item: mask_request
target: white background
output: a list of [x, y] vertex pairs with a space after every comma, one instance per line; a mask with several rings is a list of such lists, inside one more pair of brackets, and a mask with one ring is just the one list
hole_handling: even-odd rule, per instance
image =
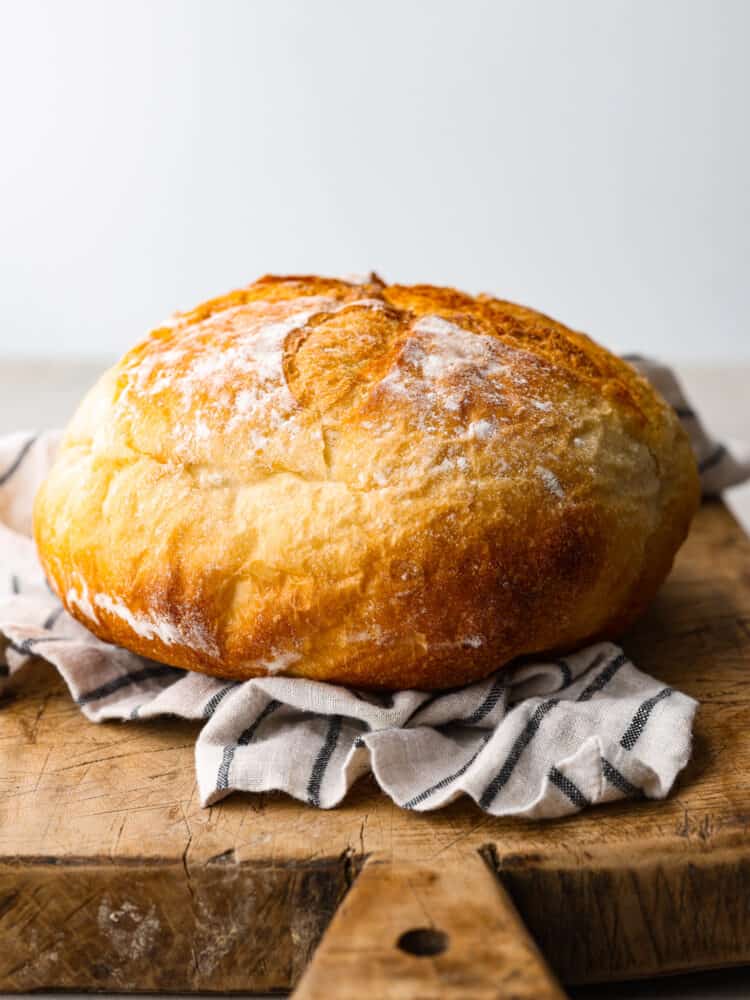
[[542, 308], [618, 350], [647, 351], [676, 361], [750, 359], [750, 128], [750, 2], [727, 0], [577, 0], [454, 0], [313, 0], [252, 2], [0, 0], [0, 355], [112, 358], [170, 313], [271, 271], [355, 272], [375, 268], [392, 281], [424, 280], [497, 293]]

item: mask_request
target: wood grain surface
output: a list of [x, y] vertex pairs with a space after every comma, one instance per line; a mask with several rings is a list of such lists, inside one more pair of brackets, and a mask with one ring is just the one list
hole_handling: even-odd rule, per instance
[[348, 1000], [355, 997], [371, 997], [380, 1000], [504, 1000], [565, 1000], [565, 996], [521, 921], [505, 891], [476, 854], [437, 864], [368, 861], [336, 914], [294, 996], [294, 1000]]
[[623, 643], [637, 665], [701, 700], [693, 760], [666, 802], [629, 802], [595, 809], [565, 820], [542, 823], [491, 818], [467, 800], [430, 815], [400, 811], [367, 779], [356, 785], [343, 807], [324, 813], [279, 795], [235, 796], [208, 810], [197, 803], [193, 766], [194, 724], [173, 720], [95, 725], [85, 721], [52, 669], [36, 663], [14, 679], [0, 707], [0, 992], [66, 988], [130, 991], [288, 990], [297, 983], [317, 942], [364, 864], [419, 865], [452, 873], [457, 899], [467, 898], [467, 882], [459, 873], [481, 854], [508, 891], [552, 968], [567, 983], [591, 982], [750, 962], [750, 543], [721, 503], [704, 505], [667, 584], [648, 614]]

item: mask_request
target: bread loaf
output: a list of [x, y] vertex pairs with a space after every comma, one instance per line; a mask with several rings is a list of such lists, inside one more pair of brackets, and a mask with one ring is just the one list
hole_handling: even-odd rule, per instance
[[669, 570], [698, 502], [698, 479], [689, 444], [672, 410], [633, 368], [587, 338], [526, 307], [439, 287], [386, 285], [374, 275], [362, 282], [306, 277], [268, 277], [181, 315], [153, 332], [101, 378], [80, 405], [35, 505], [35, 538], [47, 576], [69, 612], [99, 637], [168, 664], [237, 680], [278, 672], [370, 688], [446, 688], [473, 681], [526, 654], [564, 652], [592, 639], [618, 636], [648, 604]]

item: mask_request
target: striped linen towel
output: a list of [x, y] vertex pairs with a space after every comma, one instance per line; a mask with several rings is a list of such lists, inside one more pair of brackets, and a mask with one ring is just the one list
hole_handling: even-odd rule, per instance
[[[696, 702], [638, 670], [615, 644], [599, 642], [562, 659], [518, 666], [458, 690], [435, 694], [409, 690], [383, 696], [302, 679], [276, 676], [235, 683], [177, 670], [100, 641], [68, 615], [46, 585], [30, 536], [32, 498], [53, 457], [60, 435], [51, 431], [40, 435], [12, 434], [0, 439], [0, 685], [34, 655], [56, 666], [84, 714], [93, 721], [146, 719], [168, 714], [202, 722], [196, 743], [196, 773], [201, 802], [209, 806], [233, 791], [281, 790], [313, 806], [328, 808], [340, 803], [355, 779], [371, 770], [383, 791], [403, 808], [431, 811], [467, 793], [489, 814], [542, 818], [561, 816], [592, 804], [630, 796], [664, 797], [689, 758]], [[630, 358], [676, 409], [692, 439], [706, 494], [713, 494], [750, 477], [750, 461], [711, 439], [686, 401], [671, 371], [646, 359]]]

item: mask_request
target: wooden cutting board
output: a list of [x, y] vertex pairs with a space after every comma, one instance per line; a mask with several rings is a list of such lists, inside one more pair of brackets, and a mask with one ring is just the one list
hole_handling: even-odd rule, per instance
[[750, 544], [723, 504], [704, 504], [669, 580], [648, 615], [623, 642], [636, 664], [701, 701], [692, 761], [668, 801], [615, 804], [552, 823], [493, 819], [466, 800], [431, 815], [402, 812], [364, 779], [339, 809], [323, 813], [278, 795], [235, 796], [206, 811], [197, 802], [193, 765], [194, 725], [179, 721], [94, 725], [85, 720], [50, 667], [33, 663], [0, 702], [0, 992], [62, 988], [116, 991], [268, 991], [294, 988], [336, 909], [344, 902], [300, 990], [300, 996], [348, 996], [369, 983], [371, 996], [497, 996], [501, 980], [517, 996], [560, 996], [534, 946], [513, 914], [502, 884], [549, 963], [564, 983], [583, 983], [750, 962]]

